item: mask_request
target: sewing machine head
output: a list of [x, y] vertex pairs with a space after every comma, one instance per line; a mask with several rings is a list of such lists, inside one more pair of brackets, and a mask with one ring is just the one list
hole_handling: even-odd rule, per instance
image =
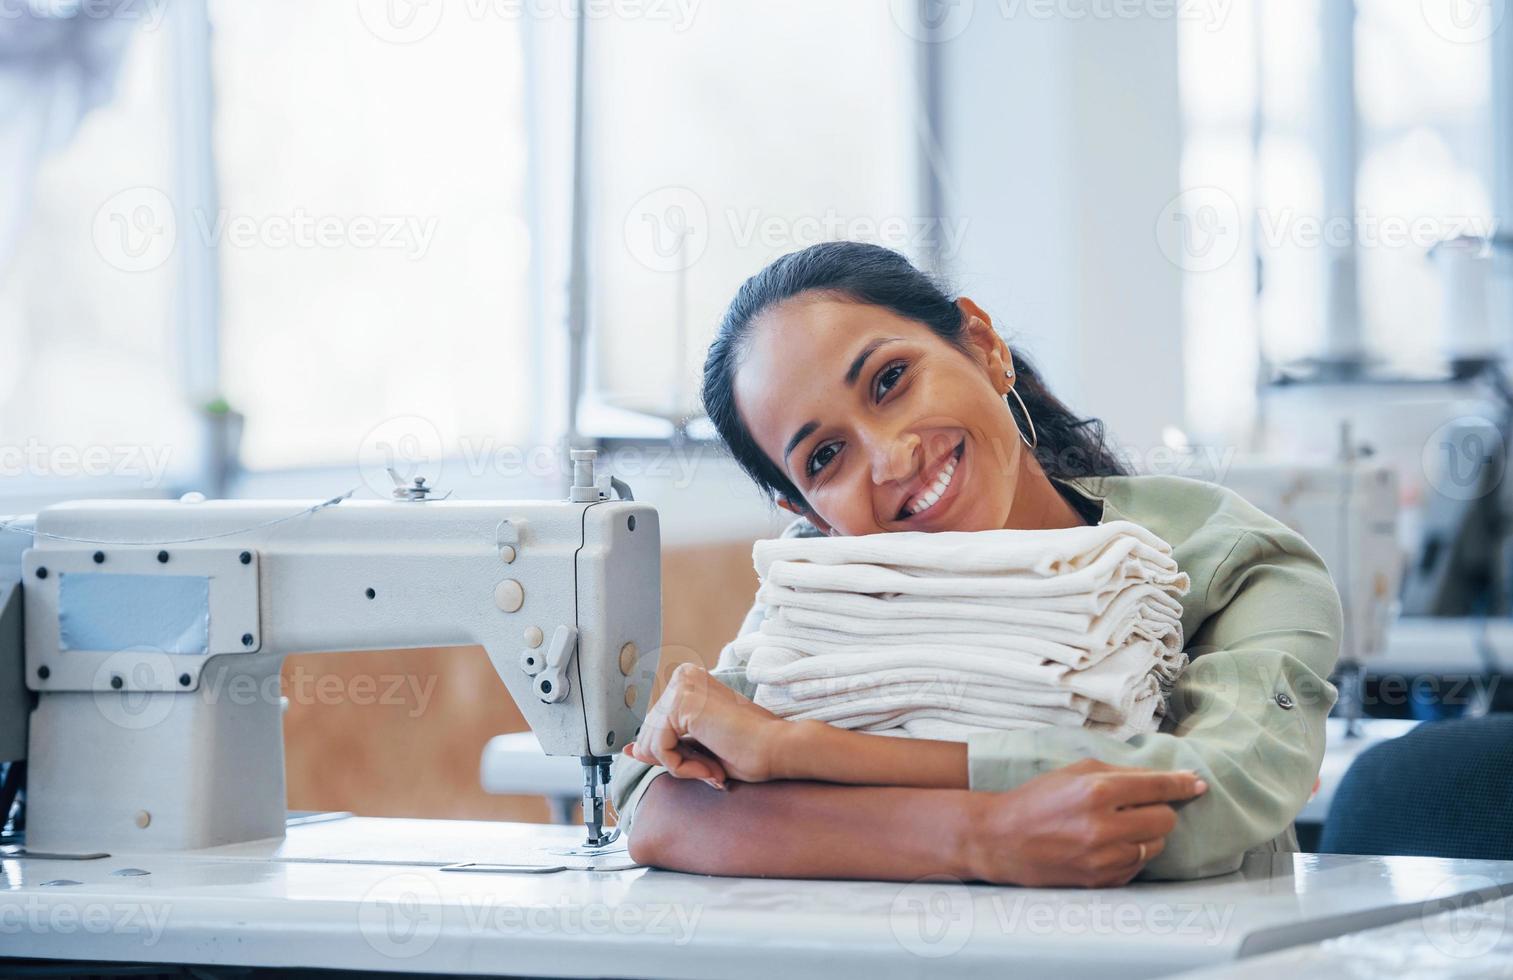
[[660, 557], [658, 517], [653, 507], [632, 501], [623, 483], [593, 476], [593, 451], [574, 451], [574, 481], [567, 500], [513, 502], [436, 499], [410, 485], [389, 501], [338, 500], [315, 504], [255, 501], [107, 501], [68, 503], [40, 511], [20, 566], [26, 684], [38, 694], [29, 736], [28, 850], [72, 852], [117, 848], [186, 849], [278, 836], [286, 823], [280, 699], [226, 697], [244, 677], [264, 691], [286, 653], [481, 645], [547, 754], [579, 756], [585, 770], [585, 813], [590, 845], [603, 844], [603, 795], [611, 758], [634, 736], [648, 706], [660, 642]]

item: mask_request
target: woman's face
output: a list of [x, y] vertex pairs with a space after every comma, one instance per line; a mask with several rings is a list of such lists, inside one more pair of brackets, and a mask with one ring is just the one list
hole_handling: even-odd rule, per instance
[[924, 325], [881, 308], [822, 294], [805, 294], [774, 307], [753, 323], [748, 348], [734, 375], [737, 411], [761, 449], [783, 470], [809, 503], [811, 520], [828, 533], [851, 535], [896, 531], [988, 530], [1006, 528], [1019, 484], [1022, 439], [1005, 402], [1011, 356], [986, 315], [968, 299], [959, 301], [965, 320], [965, 351], [942, 339]]

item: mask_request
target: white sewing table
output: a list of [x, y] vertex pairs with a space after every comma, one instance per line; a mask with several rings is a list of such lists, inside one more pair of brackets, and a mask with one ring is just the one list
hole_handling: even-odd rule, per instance
[[582, 828], [544, 825], [345, 817], [292, 825], [286, 838], [181, 853], [125, 852], [86, 862], [9, 856], [0, 859], [0, 957], [489, 975], [801, 978], [861, 975], [872, 977], [1056, 975], [1061, 980], [1099, 976], [1144, 977], [1206, 967], [1419, 917], [1447, 896], [1473, 891], [1490, 900], [1513, 891], [1513, 862], [1302, 855], [1273, 855], [1232, 875], [1194, 882], [1141, 884], [1117, 890], [1040, 890], [935, 882], [909, 884], [716, 878], [643, 869], [502, 873], [443, 871], [440, 866], [460, 862], [512, 863], [575, 862], [547, 851], [579, 843]]

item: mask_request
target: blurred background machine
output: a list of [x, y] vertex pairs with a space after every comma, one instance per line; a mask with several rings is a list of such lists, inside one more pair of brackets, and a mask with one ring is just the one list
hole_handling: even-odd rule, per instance
[[1395, 470], [1358, 451], [1347, 425], [1341, 427], [1338, 461], [1313, 465], [1254, 460], [1239, 462], [1225, 471], [1223, 482], [1261, 509], [1300, 533], [1323, 558], [1339, 590], [1344, 616], [1344, 630], [1337, 674], [1340, 697], [1335, 713], [1345, 719], [1352, 733], [1365, 712], [1362, 694], [1363, 665], [1386, 649], [1388, 629], [1397, 615], [1402, 563], [1398, 540], [1398, 483]]

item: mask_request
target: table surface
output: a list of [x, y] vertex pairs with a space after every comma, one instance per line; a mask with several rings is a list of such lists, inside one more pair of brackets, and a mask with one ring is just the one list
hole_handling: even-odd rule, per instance
[[485, 745], [480, 762], [480, 784], [486, 792], [498, 794], [537, 794], [566, 799], [580, 799], [583, 791], [583, 771], [580, 761], [574, 757], [546, 756], [533, 733], [526, 731], [495, 736]]
[[1513, 621], [1505, 618], [1472, 618], [1403, 616], [1393, 621], [1388, 627], [1386, 649], [1364, 660], [1363, 666], [1369, 677], [1390, 677], [1403, 682], [1412, 682], [1417, 678], [1465, 674], [1476, 675], [1513, 669]]
[[544, 874], [456, 873], [439, 867], [457, 861], [540, 864], [568, 861], [552, 852], [581, 840], [581, 829], [528, 824], [350, 818], [293, 825], [287, 838], [181, 853], [120, 853], [93, 862], [7, 857], [0, 861], [0, 951], [9, 956], [478, 974], [772, 977], [834, 976], [838, 964], [875, 976], [1005, 976], [1012, 967], [1061, 977], [1165, 975], [1422, 916], [1437, 898], [1474, 891], [1490, 899], [1513, 891], [1513, 862], [1309, 855], [1269, 855], [1230, 875], [1193, 882], [1150, 883], [1109, 890], [1026, 889], [964, 884], [950, 880], [895, 883], [714, 878], [638, 868], [612, 871], [570, 870]]
[[1183, 975], [1183, 980], [1271, 980], [1278, 977], [1300, 980], [1376, 980], [1383, 977], [1430, 977], [1443, 980], [1513, 976], [1513, 901], [1505, 898], [1476, 904], [1448, 903], [1444, 912], [1342, 936]]

